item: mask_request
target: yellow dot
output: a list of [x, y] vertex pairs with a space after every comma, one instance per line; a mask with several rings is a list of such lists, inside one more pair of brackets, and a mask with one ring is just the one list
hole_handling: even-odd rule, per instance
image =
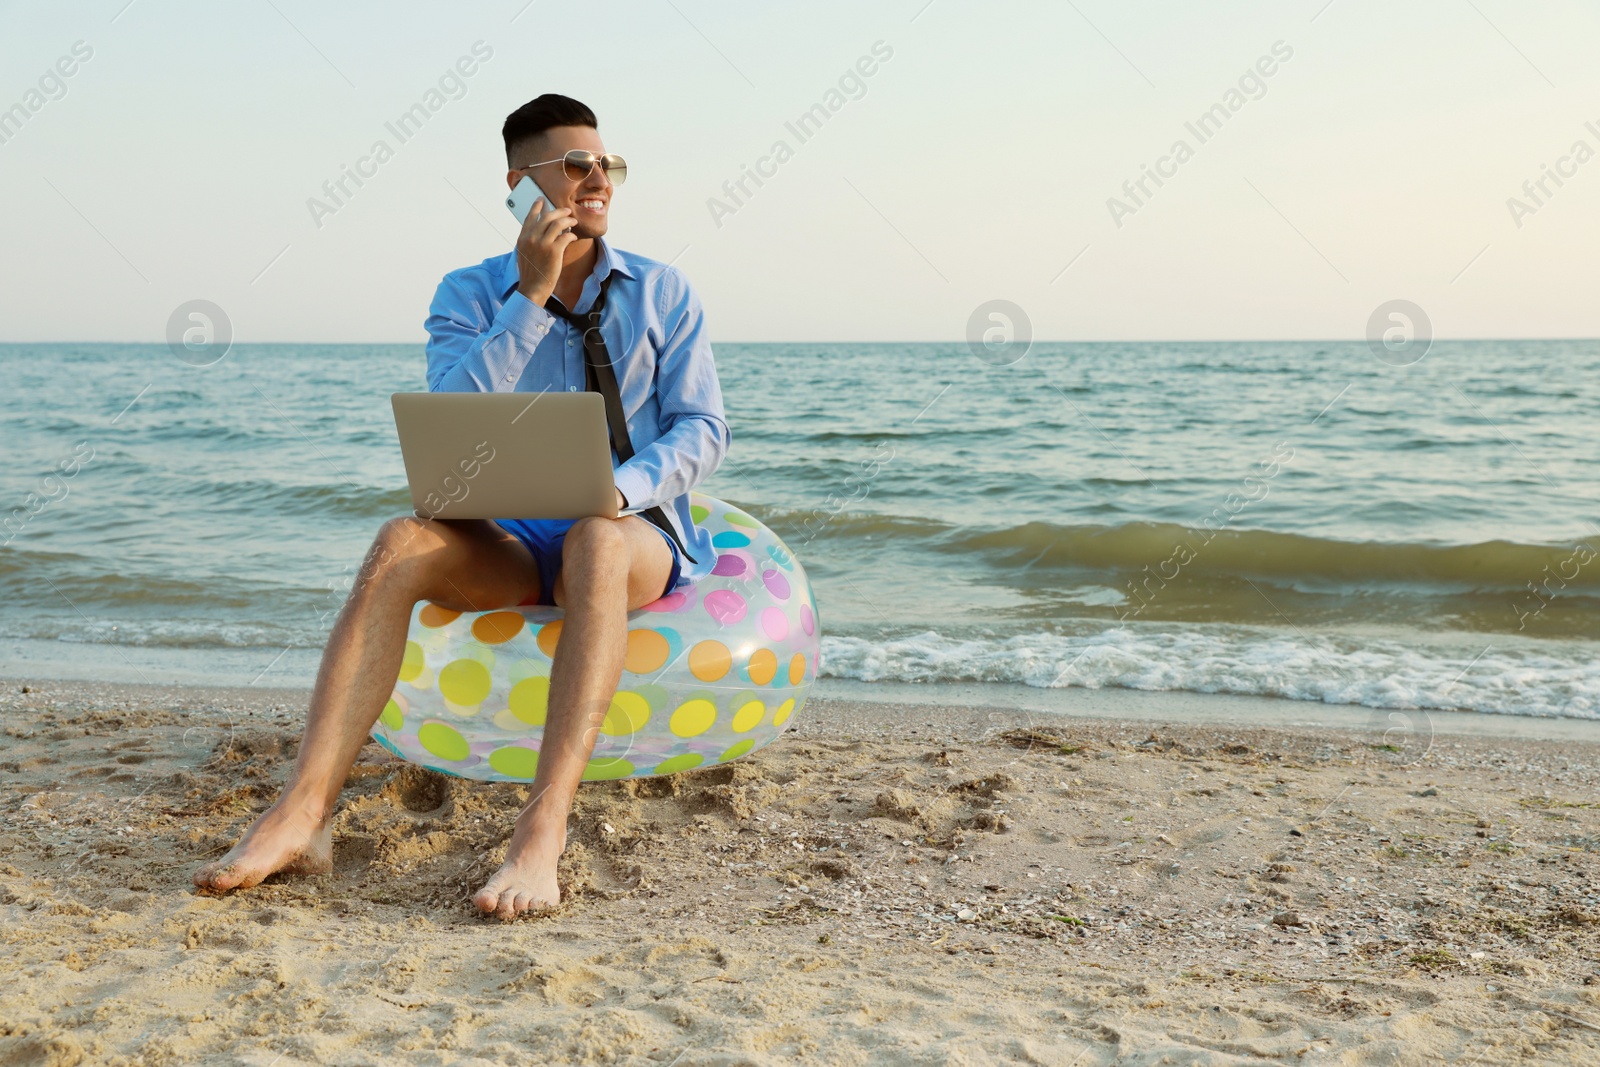
[[688, 659], [691, 672], [697, 679], [707, 682], [714, 682], [725, 676], [732, 667], [732, 654], [724, 643], [714, 640], [702, 640], [691, 649]]
[[495, 727], [507, 733], [518, 734], [523, 734], [527, 732], [525, 728], [528, 725], [521, 721], [510, 709], [506, 708], [496, 713], [492, 720]]
[[562, 630], [563, 620], [558, 619], [548, 623], [541, 627], [537, 635], [536, 642], [541, 651], [549, 658], [554, 658]]
[[648, 701], [638, 693], [630, 691], [619, 691], [613, 698], [601, 728], [603, 733], [610, 735], [631, 734], [643, 727], [649, 719], [651, 710]]
[[391, 730], [400, 730], [403, 720], [403, 712], [396, 700], [391, 698], [387, 703], [380, 716], [380, 720], [385, 727]]
[[511, 690], [508, 697], [509, 710], [518, 720], [529, 725], [542, 726], [546, 720], [548, 700], [549, 678], [544, 676], [536, 676], [519, 681]]
[[462, 735], [453, 728], [443, 723], [431, 722], [425, 724], [418, 730], [418, 740], [424, 749], [446, 761], [457, 762], [466, 758], [470, 752], [468, 744]]
[[765, 712], [765, 706], [763, 702], [758, 700], [751, 700], [740, 707], [732, 719], [731, 727], [734, 732], [741, 733], [747, 732], [759, 724]]
[[749, 678], [757, 685], [765, 685], [771, 682], [776, 675], [777, 667], [777, 656], [771, 649], [760, 648], [751, 656], [748, 667]]
[[418, 616], [419, 624], [429, 628], [440, 628], [447, 625], [460, 616], [461, 612], [450, 609], [444, 608], [432, 603], [427, 603], [422, 608]]
[[420, 675], [425, 665], [425, 658], [423, 650], [419, 643], [408, 640], [405, 646], [402, 663], [399, 673], [399, 680], [406, 682], [412, 682]]
[[634, 765], [624, 759], [603, 757], [590, 760], [586, 766], [582, 778], [586, 781], [614, 779], [630, 776], [634, 771]]
[[485, 644], [499, 644], [510, 640], [522, 631], [526, 621], [525, 617], [518, 611], [498, 611], [478, 616], [472, 624], [471, 630], [476, 639]]
[[539, 752], [516, 744], [497, 749], [489, 755], [489, 763], [492, 769], [506, 777], [522, 780], [531, 780], [536, 774]]
[[793, 699], [787, 699], [781, 703], [774, 714], [773, 723], [774, 726], [781, 726], [787, 719], [794, 710], [795, 702]]
[[649, 673], [660, 669], [667, 661], [670, 649], [668, 639], [659, 632], [649, 629], [635, 629], [628, 632], [625, 660], [625, 668], [630, 672], [638, 674]]
[[791, 686], [797, 686], [804, 679], [806, 660], [803, 653], [796, 653], [792, 658], [789, 665], [788, 678]]
[[755, 743], [754, 739], [747, 738], [736, 743], [723, 752], [719, 758], [719, 762], [726, 762], [742, 756], [753, 748]]
[[447, 701], [464, 708], [476, 707], [486, 698], [491, 687], [491, 677], [488, 667], [472, 659], [457, 659], [444, 666], [439, 673], [439, 691]]
[[695, 698], [684, 702], [673, 712], [669, 722], [669, 727], [672, 733], [681, 737], [694, 737], [706, 732], [714, 723], [716, 715], [715, 705], [709, 700], [702, 698]]
[[676, 773], [696, 767], [704, 762], [704, 757], [696, 753], [684, 753], [665, 760], [654, 768], [653, 773], [657, 775], [667, 775]]

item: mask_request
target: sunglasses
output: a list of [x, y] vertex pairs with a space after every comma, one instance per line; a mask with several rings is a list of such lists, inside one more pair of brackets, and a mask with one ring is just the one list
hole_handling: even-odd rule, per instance
[[571, 150], [561, 158], [528, 165], [517, 169], [522, 170], [558, 162], [563, 164], [563, 173], [571, 181], [583, 181], [598, 163], [612, 184], [617, 186], [625, 182], [627, 174], [627, 165], [623, 157], [613, 154], [598, 155], [586, 150]]

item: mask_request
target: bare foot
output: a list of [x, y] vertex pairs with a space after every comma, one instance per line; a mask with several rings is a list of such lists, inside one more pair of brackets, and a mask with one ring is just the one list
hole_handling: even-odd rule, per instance
[[557, 864], [566, 840], [564, 815], [558, 825], [537, 825], [533, 813], [525, 811], [519, 818], [503, 864], [473, 898], [473, 903], [483, 912], [504, 920], [532, 911], [553, 909], [560, 903], [560, 891], [557, 879]]
[[234, 847], [223, 857], [200, 868], [193, 876], [194, 883], [202, 889], [219, 892], [253, 887], [273, 873], [314, 874], [328, 872], [332, 866], [331, 820], [295, 813], [276, 804], [258, 818]]

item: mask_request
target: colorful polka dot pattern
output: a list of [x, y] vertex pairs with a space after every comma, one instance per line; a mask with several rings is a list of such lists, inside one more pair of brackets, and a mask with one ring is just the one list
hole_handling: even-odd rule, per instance
[[[756, 519], [714, 498], [692, 493], [691, 515], [710, 532], [717, 557], [712, 575], [630, 614], [622, 682], [605, 715], [584, 780], [599, 780], [664, 775], [736, 759], [773, 741], [803, 704], [816, 675], [820, 625], [809, 581], [789, 549]], [[563, 626], [561, 609], [543, 606], [465, 614], [424, 602], [414, 612], [394, 692], [373, 728], [373, 737], [401, 758], [450, 774], [482, 780], [529, 781], [535, 776], [549, 699], [549, 674]]]

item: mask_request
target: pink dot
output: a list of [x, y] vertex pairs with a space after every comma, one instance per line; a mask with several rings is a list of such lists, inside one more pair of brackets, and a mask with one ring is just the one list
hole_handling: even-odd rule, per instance
[[804, 633], [808, 636], [814, 635], [815, 630], [815, 621], [812, 609], [808, 603], [801, 606], [801, 620]]
[[703, 602], [707, 613], [722, 626], [736, 624], [745, 617], [747, 610], [746, 602], [738, 593], [723, 588], [707, 592]]
[[786, 578], [777, 569], [769, 569], [764, 572], [762, 576], [767, 589], [777, 600], [787, 600], [790, 594], [790, 587]]
[[645, 606], [643, 610], [666, 613], [678, 611], [685, 605], [688, 599], [688, 593], [684, 591], [675, 591]]
[[766, 607], [761, 614], [761, 623], [765, 632], [772, 641], [782, 641], [788, 636], [789, 628], [788, 620], [781, 609], [776, 607]]
[[731, 553], [725, 553], [718, 556], [712, 574], [720, 576], [739, 576], [745, 573], [747, 566], [744, 560], [738, 556]]

